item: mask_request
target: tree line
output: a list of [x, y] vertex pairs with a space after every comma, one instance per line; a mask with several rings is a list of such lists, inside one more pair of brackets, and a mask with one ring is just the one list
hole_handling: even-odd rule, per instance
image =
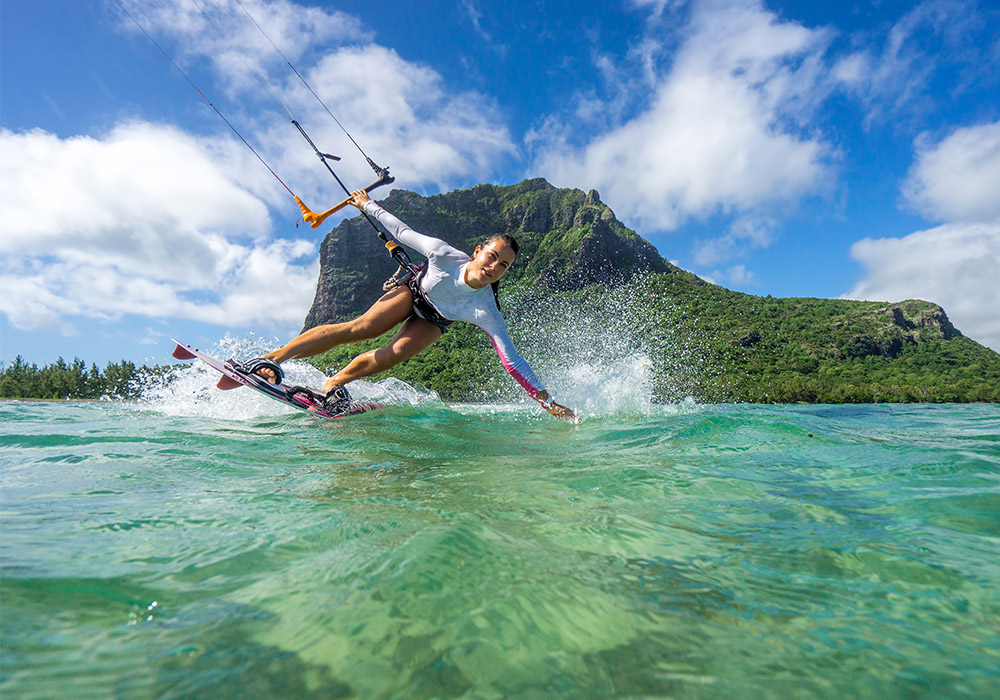
[[19, 354], [11, 364], [0, 371], [0, 398], [33, 399], [67, 399], [134, 398], [140, 393], [144, 377], [159, 371], [145, 366], [138, 367], [132, 362], [123, 360], [117, 363], [108, 363], [102, 372], [93, 362], [89, 368], [83, 360], [76, 358], [69, 364], [61, 357], [54, 363], [40, 367], [33, 363], [29, 363]]

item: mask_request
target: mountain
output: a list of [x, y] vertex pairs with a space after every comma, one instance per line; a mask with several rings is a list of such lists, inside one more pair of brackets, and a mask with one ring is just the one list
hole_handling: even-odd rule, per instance
[[[485, 184], [426, 198], [406, 190], [394, 190], [380, 204], [416, 230], [445, 240], [457, 248], [470, 252], [491, 234], [506, 233], [516, 237], [520, 246], [520, 260], [505, 278], [505, 283], [523, 283], [563, 292], [593, 284], [613, 284], [631, 278], [636, 272], [679, 273], [683, 271], [662, 259], [654, 247], [620, 223], [594, 190], [587, 194], [575, 189], [557, 189], [541, 178], [506, 187]], [[342, 222], [326, 236], [320, 247], [320, 276], [315, 300], [305, 320], [304, 328], [347, 319], [364, 311], [382, 293], [381, 284], [397, 269], [367, 221], [360, 216]]]
[[[567, 367], [596, 374], [611, 372], [626, 357], [648, 358], [654, 399], [668, 401], [691, 395], [702, 400], [773, 402], [1000, 401], [1000, 355], [960, 334], [939, 305], [917, 299], [893, 303], [822, 299], [761, 297], [735, 292], [707, 282], [663, 260], [654, 247], [618, 221], [596, 192], [556, 188], [541, 178], [509, 186], [482, 185], [429, 197], [394, 189], [380, 204], [411, 226], [468, 252], [493, 233], [511, 233], [520, 243], [519, 259], [501, 283], [501, 302], [514, 342], [546, 382], [567, 382]], [[325, 237], [320, 250], [320, 273], [315, 300], [305, 320], [305, 328], [351, 318], [366, 310], [381, 293], [381, 285], [396, 269], [368, 222], [360, 216], [342, 222]], [[391, 370], [392, 375], [433, 388], [448, 400], [479, 400], [516, 395], [517, 389], [503, 372], [482, 332], [458, 323], [440, 341], [419, 356]], [[317, 359], [317, 365], [333, 371], [359, 352], [384, 343], [386, 338], [336, 349]]]

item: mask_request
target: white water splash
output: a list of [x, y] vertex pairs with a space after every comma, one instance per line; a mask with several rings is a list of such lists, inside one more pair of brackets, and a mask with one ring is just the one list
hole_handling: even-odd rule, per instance
[[654, 407], [651, 400], [650, 361], [645, 354], [637, 352], [610, 362], [591, 363], [583, 362], [568, 366], [556, 373], [559, 390], [557, 400], [570, 406], [582, 417], [591, 417], [630, 413], [649, 414]]
[[[250, 389], [219, 390], [215, 386], [221, 374], [201, 361], [179, 363], [168, 376], [147, 379], [136, 405], [141, 408], [173, 416], [194, 416], [230, 420], [244, 420], [292, 414], [299, 412]], [[415, 388], [394, 377], [375, 382], [360, 380], [350, 384], [349, 389], [354, 399], [394, 406], [442, 404], [436, 392]], [[262, 355], [277, 346], [278, 341], [267, 342], [253, 335], [239, 339], [229, 334], [204, 351], [220, 359], [235, 358], [246, 359]], [[285, 374], [285, 385], [309, 386], [318, 391], [326, 377], [321, 371], [304, 361], [291, 360], [282, 364]]]
[[[653, 403], [654, 374], [650, 348], [651, 343], [663, 343], [662, 337], [653, 342], [643, 330], [649, 324], [644, 310], [637, 303], [629, 285], [615, 288], [592, 287], [575, 297], [548, 296], [534, 292], [530, 296], [510, 298], [510, 328], [516, 344], [531, 361], [542, 381], [556, 400], [574, 410], [582, 419], [618, 415], [662, 415], [664, 410], [681, 411], [694, 404], [693, 398], [669, 405]], [[674, 361], [684, 364], [685, 358], [678, 356]]]

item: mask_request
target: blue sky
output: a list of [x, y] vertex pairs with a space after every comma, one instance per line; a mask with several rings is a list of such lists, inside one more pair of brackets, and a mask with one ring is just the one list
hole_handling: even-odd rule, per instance
[[[398, 186], [430, 195], [483, 182], [509, 184], [538, 175], [561, 187], [595, 188], [622, 221], [655, 244], [664, 257], [718, 284], [753, 294], [889, 300], [921, 298], [939, 302], [964, 333], [1000, 351], [1000, 9], [995, 4], [941, 1], [857, 3], [635, 0], [594, 4], [545, 1], [359, 2], [306, 3], [242, 0], [244, 5], [375, 161], [390, 165]], [[295, 225], [299, 213], [290, 196], [111, 0], [38, 1], [0, 4], [0, 362], [20, 355], [39, 364], [56, 360], [166, 362], [172, 336], [206, 346], [228, 333], [285, 339], [298, 332], [315, 290], [321, 230]], [[344, 156], [337, 172], [352, 187], [373, 179], [363, 160], [233, 0], [121, 0], [294, 191], [318, 210], [342, 196], [257, 76], [259, 71], [323, 150]]]

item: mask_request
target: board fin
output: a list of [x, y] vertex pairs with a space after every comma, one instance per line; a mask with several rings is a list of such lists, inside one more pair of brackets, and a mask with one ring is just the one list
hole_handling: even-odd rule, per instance
[[193, 354], [180, 344], [178, 343], [175, 348], [172, 354], [173, 357], [180, 360], [189, 360], [196, 359], [197, 356]]
[[240, 388], [245, 385], [223, 374], [218, 381], [216, 387], [221, 390], [228, 390]]

